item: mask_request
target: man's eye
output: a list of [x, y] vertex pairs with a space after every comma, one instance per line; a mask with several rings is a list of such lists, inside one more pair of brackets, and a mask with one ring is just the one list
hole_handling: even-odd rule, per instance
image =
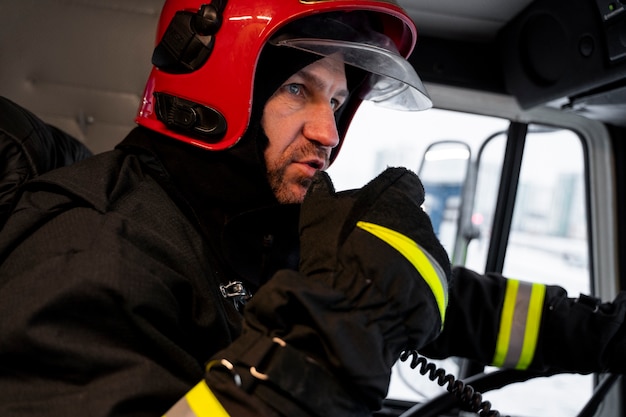
[[336, 99], [331, 99], [331, 106], [333, 110], [333, 111], [337, 111], [341, 106], [342, 104], [343, 103]]
[[290, 94], [297, 95], [301, 95], [302, 93], [302, 86], [299, 84], [289, 84], [285, 86], [287, 90]]

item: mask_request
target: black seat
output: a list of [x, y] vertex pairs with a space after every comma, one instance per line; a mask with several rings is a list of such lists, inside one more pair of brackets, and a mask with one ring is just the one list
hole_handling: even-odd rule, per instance
[[57, 128], [46, 123], [29, 111], [4, 97], [0, 97], [0, 229], [4, 224], [16, 201], [17, 193], [21, 185], [29, 179], [56, 168], [69, 165], [92, 155], [91, 151], [78, 140]]

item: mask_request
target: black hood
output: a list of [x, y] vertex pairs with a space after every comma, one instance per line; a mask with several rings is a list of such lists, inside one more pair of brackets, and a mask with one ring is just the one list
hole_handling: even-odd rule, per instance
[[285, 215], [289, 213], [297, 213], [297, 209], [284, 207], [278, 203], [267, 180], [266, 168], [263, 155], [268, 140], [261, 128], [261, 119], [264, 105], [278, 87], [293, 74], [321, 57], [303, 52], [284, 48], [272, 47], [265, 50], [259, 61], [259, 70], [256, 78], [250, 124], [242, 139], [229, 149], [218, 151], [208, 151], [142, 127], [135, 128], [117, 148], [132, 153], [138, 154], [152, 170], [157, 179], [179, 206], [198, 227], [208, 240], [222, 269], [227, 269], [237, 274], [254, 288], [259, 285], [277, 268], [296, 267], [297, 261], [289, 247], [297, 250], [297, 215]]
[[[205, 150], [142, 127], [136, 128], [118, 147], [132, 152], [147, 153], [157, 165], [156, 170], [163, 186], [178, 204], [199, 227], [214, 249], [221, 264], [240, 275], [244, 271], [248, 282], [257, 287], [273, 270], [283, 267], [293, 267], [298, 264], [288, 246], [297, 246], [297, 215], [285, 214], [298, 212], [281, 206], [276, 199], [268, 182], [263, 153], [269, 141], [261, 129], [261, 119], [265, 103], [284, 81], [299, 70], [321, 58], [320, 56], [290, 48], [267, 45], [259, 58], [249, 127], [240, 141], [230, 148], [222, 151]], [[363, 80], [362, 74], [356, 77], [348, 72], [349, 86], [354, 86], [353, 80]], [[269, 235], [275, 236], [271, 240], [276, 248], [267, 247]], [[285, 258], [285, 265], [281, 265], [281, 258]], [[248, 227], [256, 223], [259, 227]], [[224, 236], [225, 231], [230, 235]]]

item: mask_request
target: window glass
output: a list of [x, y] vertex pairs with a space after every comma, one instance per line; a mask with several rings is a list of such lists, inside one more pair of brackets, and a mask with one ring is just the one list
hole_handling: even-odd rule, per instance
[[470, 269], [484, 273], [489, 247], [494, 214], [497, 202], [498, 192], [507, 139], [507, 131], [504, 130], [496, 133], [481, 145], [477, 159], [477, 169], [475, 194], [470, 220], [475, 229], [474, 239], [469, 241], [464, 265]]
[[[571, 131], [560, 129], [535, 133], [532, 125], [525, 144], [515, 208], [504, 267], [505, 274], [533, 281], [559, 285], [565, 288], [571, 297], [591, 293], [588, 256], [589, 248], [587, 233], [587, 222], [584, 179], [584, 158], [582, 144], [579, 137]], [[537, 261], [527, 262], [529, 258]]]
[[361, 105], [354, 118], [338, 157], [328, 170], [337, 190], [361, 187], [388, 166], [402, 166], [417, 172], [420, 166], [425, 151], [432, 143], [444, 140], [459, 140], [469, 145], [473, 155], [482, 142], [495, 131], [506, 130], [509, 121], [501, 119], [436, 109], [417, 112], [409, 112], [393, 110], [381, 107], [366, 101]]
[[461, 205], [465, 191], [465, 181], [471, 167], [471, 151], [469, 145], [461, 141], [444, 141], [436, 142], [428, 147], [424, 155], [418, 173], [425, 190], [425, 199], [423, 208], [429, 215], [432, 226], [440, 241], [449, 254], [453, 263], [459, 263], [454, 259], [455, 243], [458, 235], [462, 209]]
[[[530, 125], [525, 143], [511, 227], [503, 269], [504, 276], [523, 280], [559, 285], [567, 290], [570, 297], [590, 293], [589, 246], [587, 235], [587, 222], [584, 179], [585, 162], [582, 142], [574, 132], [562, 129], [553, 129]], [[593, 387], [593, 376], [563, 374], [510, 385], [500, 390], [487, 393], [485, 398], [498, 405], [498, 411], [511, 415], [529, 417], [565, 417], [577, 415], [591, 395]], [[484, 263], [484, 241], [489, 239], [489, 229], [485, 226], [483, 242], [476, 242], [472, 252], [474, 268]], [[486, 167], [479, 180], [479, 186], [485, 187], [482, 195], [489, 195], [491, 169]], [[504, 140], [498, 139], [485, 147], [493, 147], [490, 155], [502, 154]], [[496, 159], [492, 159], [484, 164], [491, 164]], [[486, 213], [485, 218], [491, 220]]]

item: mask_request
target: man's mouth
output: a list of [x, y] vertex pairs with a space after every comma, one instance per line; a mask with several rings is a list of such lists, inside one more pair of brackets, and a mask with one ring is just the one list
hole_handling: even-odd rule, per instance
[[311, 160], [307, 160], [300, 162], [307, 165], [317, 170], [321, 170], [324, 169], [325, 164], [323, 160], [318, 159], [315, 159]]
[[304, 177], [311, 178], [320, 170], [324, 169], [325, 165], [324, 161], [322, 159], [312, 158], [310, 159], [303, 159], [294, 161], [294, 164], [300, 167], [301, 173]]

